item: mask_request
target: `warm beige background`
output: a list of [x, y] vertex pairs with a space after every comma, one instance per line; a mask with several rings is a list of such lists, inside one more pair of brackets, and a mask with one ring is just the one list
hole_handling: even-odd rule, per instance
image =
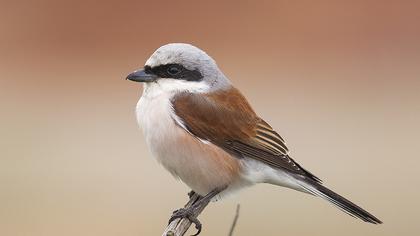
[[146, 1], [40, 1], [1, 1], [0, 13], [0, 236], [92, 236], [119, 236], [160, 235], [171, 211], [186, 202], [187, 187], [177, 182], [150, 157], [134, 117], [134, 107], [141, 93], [141, 85], [123, 80], [126, 74], [139, 67], [158, 46], [170, 42], [188, 42], [198, 45], [215, 58], [226, 75], [243, 91], [258, 112], [286, 138], [294, 156], [301, 164], [322, 178], [328, 186], [358, 203], [382, 219], [386, 224], [378, 226], [367, 224], [349, 217], [320, 199], [274, 186], [262, 185], [246, 190], [236, 197], [211, 205], [200, 218], [204, 224], [203, 235], [227, 235], [237, 201], [243, 205], [236, 233], [240, 235], [416, 235], [420, 234], [419, 217], [420, 182], [418, 177], [420, 124], [420, 4], [410, 1], [264, 1], [210, 4], [203, 1]]

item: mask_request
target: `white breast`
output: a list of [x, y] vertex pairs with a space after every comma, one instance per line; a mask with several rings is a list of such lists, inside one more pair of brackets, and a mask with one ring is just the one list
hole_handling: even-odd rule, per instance
[[148, 146], [153, 156], [169, 171], [175, 176], [179, 178], [193, 190], [200, 194], [205, 194], [218, 187], [229, 185], [238, 178], [240, 165], [238, 160], [216, 146], [207, 142], [203, 142], [193, 136], [175, 123], [176, 118], [170, 101], [175, 91], [166, 91], [158, 84], [152, 84], [145, 87], [143, 94], [138, 103], [136, 112], [138, 121], [143, 131]]

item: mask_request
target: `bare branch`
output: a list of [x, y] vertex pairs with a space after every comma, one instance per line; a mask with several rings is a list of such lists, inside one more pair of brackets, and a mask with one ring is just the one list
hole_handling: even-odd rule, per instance
[[228, 236], [233, 236], [233, 233], [239, 217], [240, 208], [240, 204], [237, 204], [236, 211], [236, 213], [230, 229]]

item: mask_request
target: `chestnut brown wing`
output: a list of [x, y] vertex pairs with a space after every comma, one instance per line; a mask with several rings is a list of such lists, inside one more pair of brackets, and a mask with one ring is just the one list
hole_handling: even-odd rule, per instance
[[308, 177], [319, 182], [320, 180], [309, 172], [305, 170], [288, 155], [288, 149], [283, 139], [278, 133], [274, 131], [270, 125], [256, 115], [249, 104], [241, 93], [235, 88], [205, 94], [199, 94], [184, 92], [174, 96], [172, 102], [175, 115], [179, 118], [183, 128], [200, 139], [208, 141], [222, 148], [237, 157], [246, 157], [255, 159], [273, 167], [285, 170]]

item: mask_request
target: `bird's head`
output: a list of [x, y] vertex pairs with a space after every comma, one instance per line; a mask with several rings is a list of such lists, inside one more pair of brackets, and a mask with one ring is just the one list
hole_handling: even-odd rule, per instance
[[230, 82], [219, 69], [214, 60], [203, 51], [196, 47], [189, 44], [179, 43], [171, 43], [160, 47], [154, 52], [146, 62], [144, 68], [133, 72], [127, 76], [127, 80], [146, 83], [146, 87], [149, 84], [157, 84], [163, 87], [167, 90], [187, 90], [192, 92], [209, 91], [222, 88], [229, 86]]

